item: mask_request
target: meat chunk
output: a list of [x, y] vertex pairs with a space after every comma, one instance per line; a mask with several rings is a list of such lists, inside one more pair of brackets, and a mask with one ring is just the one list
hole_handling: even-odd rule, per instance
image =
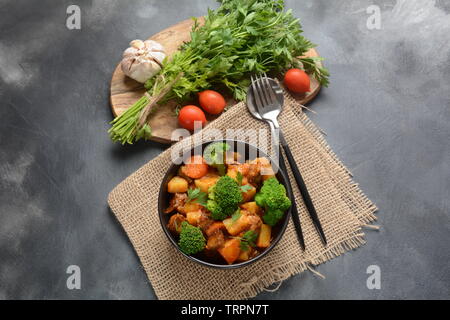
[[260, 217], [257, 215], [252, 214], [248, 214], [247, 217], [249, 225], [249, 230], [255, 231], [260, 229], [262, 225], [262, 221]]
[[260, 179], [261, 167], [261, 162], [257, 161], [255, 162], [250, 162], [247, 176], [248, 181], [255, 183], [258, 183]]
[[249, 172], [248, 176], [250, 181], [257, 181], [260, 175], [264, 181], [265, 180], [266, 180], [276, 175], [273, 171], [272, 165], [268, 159], [263, 157], [264, 158], [256, 158], [256, 159], [249, 162], [250, 166]]
[[206, 231], [214, 222], [215, 221], [211, 218], [210, 213], [204, 210], [202, 210], [202, 212], [199, 218], [198, 219], [197, 225], [202, 231], [206, 232]]
[[209, 250], [215, 250], [223, 246], [225, 242], [225, 238], [223, 233], [220, 229], [216, 232], [208, 237], [207, 243], [207, 247], [205, 247]]
[[181, 224], [187, 219], [182, 215], [177, 213], [177, 214], [172, 215], [170, 218], [167, 226], [169, 230], [173, 233], [178, 234], [181, 232]]
[[215, 221], [217, 222], [214, 222], [209, 226], [205, 232], [207, 236], [210, 236], [220, 231], [226, 230], [224, 225], [223, 222], [219, 221]]
[[207, 245], [207, 249], [210, 250], [215, 250], [224, 245], [225, 239], [223, 231], [225, 230], [225, 227], [222, 221], [217, 221], [215, 222], [214, 222], [207, 228], [205, 232], [208, 238]]
[[187, 199], [187, 194], [185, 193], [175, 193], [171, 200], [170, 201], [169, 207], [164, 211], [167, 214], [172, 212], [176, 210], [178, 211], [180, 208], [184, 207], [185, 204]]
[[236, 178], [238, 171], [242, 176], [246, 177], [249, 172], [250, 165], [247, 163], [243, 163], [245, 164], [236, 164], [228, 165], [228, 168], [227, 175], [233, 178], [233, 179], [237, 179]]

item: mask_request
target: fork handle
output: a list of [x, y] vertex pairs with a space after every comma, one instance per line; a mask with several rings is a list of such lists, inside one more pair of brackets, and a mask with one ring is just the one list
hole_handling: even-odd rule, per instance
[[281, 144], [286, 154], [287, 158], [295, 179], [298, 186], [306, 207], [310, 215], [314, 225], [318, 232], [322, 241], [325, 246], [327, 245], [327, 241], [319, 219], [311, 198], [308, 191], [305, 183], [301, 175], [294, 158], [292, 153], [280, 129], [279, 135]]

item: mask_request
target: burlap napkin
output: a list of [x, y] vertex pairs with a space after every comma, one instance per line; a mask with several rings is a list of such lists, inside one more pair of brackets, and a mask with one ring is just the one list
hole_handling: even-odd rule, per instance
[[[108, 203], [129, 237], [139, 257], [158, 298], [163, 299], [242, 299], [255, 296], [262, 290], [297, 273], [304, 271], [311, 265], [317, 265], [364, 244], [362, 226], [375, 220], [376, 207], [360, 190], [352, 180], [350, 174], [326, 143], [318, 129], [301, 110], [299, 104], [290, 96], [286, 95], [285, 107], [279, 119], [286, 137], [307, 185], [328, 240], [328, 247], [323, 247], [301, 199], [297, 186], [292, 185], [299, 209], [307, 249], [304, 253], [299, 246], [293, 225], [291, 221], [280, 243], [266, 257], [249, 266], [232, 270], [220, 270], [204, 267], [188, 260], [175, 250], [163, 232], [158, 217], [157, 204], [158, 194], [162, 178], [171, 164], [171, 150], [173, 146], [145, 165], [121, 183], [110, 193]], [[187, 146], [194, 140], [205, 139], [205, 135], [213, 129], [220, 129], [225, 134], [225, 129], [267, 129], [267, 125], [251, 117], [244, 103], [238, 103], [202, 131], [203, 138], [198, 134], [179, 142]], [[243, 141], [247, 137], [236, 137]], [[293, 182], [292, 172], [288, 172]]]

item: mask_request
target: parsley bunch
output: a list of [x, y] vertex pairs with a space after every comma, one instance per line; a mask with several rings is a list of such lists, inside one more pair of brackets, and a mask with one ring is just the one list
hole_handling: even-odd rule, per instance
[[131, 144], [141, 138], [148, 139], [151, 135], [151, 130], [148, 126], [147, 119], [155, 105], [175, 99], [181, 102], [193, 98], [197, 92], [211, 88], [222, 87], [229, 89], [237, 101], [245, 100], [247, 87], [250, 83], [250, 74], [269, 71], [280, 72], [292, 67], [302, 66], [305, 71], [312, 74], [322, 85], [327, 85], [329, 73], [316, 62], [322, 58], [298, 58], [315, 46], [310, 41], [303, 37], [300, 23], [292, 14], [291, 10], [284, 11], [284, 0], [222, 0], [219, 9], [209, 10], [201, 27], [196, 18], [191, 33], [191, 41], [184, 43], [171, 59], [163, 62], [163, 68], [157, 76], [148, 80], [145, 86], [152, 98], [147, 95], [138, 100], [131, 108], [115, 119], [109, 132], [112, 140]]

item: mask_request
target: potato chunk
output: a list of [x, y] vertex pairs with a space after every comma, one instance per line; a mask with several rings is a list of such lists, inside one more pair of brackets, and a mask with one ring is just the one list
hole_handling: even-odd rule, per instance
[[242, 193], [243, 199], [244, 202], [248, 202], [252, 200], [255, 196], [257, 191], [255, 187], [249, 184], [246, 185], [252, 187], [248, 190]]
[[229, 234], [233, 236], [237, 236], [237, 235], [245, 230], [247, 230], [251, 227], [252, 223], [251, 219], [249, 219], [248, 214], [245, 213], [245, 211], [241, 210], [241, 214], [239, 218], [235, 221], [234, 222], [232, 218], [228, 218], [222, 221]]
[[175, 176], [169, 181], [168, 186], [168, 192], [171, 193], [182, 193], [187, 192], [188, 188], [188, 183], [185, 179], [178, 176]]
[[270, 162], [267, 158], [261, 157], [262, 158], [257, 158], [251, 163], [258, 164], [259, 164], [260, 168], [260, 173], [264, 181], [272, 177], [276, 177], [275, 176], [272, 166]]
[[219, 179], [219, 176], [217, 175], [209, 174], [199, 179], [196, 179], [194, 182], [196, 187], [200, 189], [203, 192], [208, 193], [209, 188], [215, 185]]
[[256, 243], [257, 247], [264, 248], [266, 248], [270, 246], [271, 238], [271, 228], [269, 225], [263, 224], [262, 224], [258, 238]]
[[191, 201], [192, 202], [186, 202], [183, 206], [178, 208], [178, 211], [183, 214], [185, 215], [189, 212], [192, 212], [200, 210], [203, 207], [199, 204]]
[[190, 225], [197, 226], [199, 222], [201, 217], [202, 217], [202, 211], [200, 210], [198, 210], [196, 211], [187, 212], [186, 214], [186, 218]]
[[247, 261], [252, 258], [254, 257], [254, 249], [250, 247], [245, 251], [243, 250], [242, 249], [238, 258], [237, 261], [242, 262]]
[[229, 165], [226, 175], [236, 180], [237, 179], [237, 175], [238, 171], [236, 167], [230, 166]]
[[247, 211], [251, 214], [256, 215], [261, 213], [261, 209], [254, 201], [252, 202], [246, 202], [240, 205], [241, 208]]
[[219, 248], [218, 251], [228, 264], [231, 264], [237, 260], [239, 256], [241, 250], [240, 249], [240, 240], [238, 239], [233, 238], [228, 240], [224, 243], [223, 247]]

